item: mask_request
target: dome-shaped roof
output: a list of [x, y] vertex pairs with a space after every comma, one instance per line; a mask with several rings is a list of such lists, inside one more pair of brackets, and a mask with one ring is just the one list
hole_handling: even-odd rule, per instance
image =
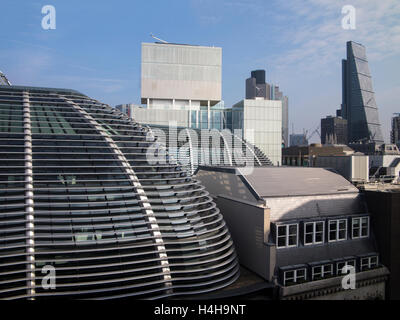
[[194, 174], [199, 165], [216, 166], [232, 166], [236, 167], [249, 166], [255, 167], [264, 166], [272, 166], [273, 164], [265, 154], [258, 148], [241, 137], [233, 133], [228, 129], [221, 130], [213, 129], [198, 129], [167, 126], [151, 125], [144, 125], [166, 148], [169, 154], [176, 159], [189, 174]]
[[[132, 296], [139, 298], [154, 298], [202, 293], [218, 289], [233, 283], [238, 277], [238, 263], [230, 235], [222, 216], [207, 191], [177, 163], [149, 163], [145, 154], [154, 144], [147, 134], [148, 130], [113, 108], [71, 90], [24, 87], [0, 87], [0, 298], [34, 298], [60, 296], [83, 298], [112, 298]], [[56, 269], [55, 289], [44, 289], [42, 283], [47, 277], [42, 268], [50, 265]]]

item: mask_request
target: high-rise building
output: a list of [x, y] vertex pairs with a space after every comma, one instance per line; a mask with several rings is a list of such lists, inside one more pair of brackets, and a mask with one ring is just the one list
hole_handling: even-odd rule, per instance
[[397, 145], [400, 149], [400, 112], [398, 115], [392, 118], [392, 122], [391, 137], [391, 143], [393, 144], [397, 144]]
[[270, 92], [271, 88], [269, 84], [265, 82], [265, 70], [254, 70], [256, 71], [251, 71], [251, 77], [247, 79], [246, 80], [246, 99], [252, 99], [261, 98], [265, 99], [270, 100]]
[[282, 143], [284, 147], [288, 147], [289, 145], [289, 120], [288, 115], [289, 117], [288, 106], [288, 97], [283, 95], [283, 93], [279, 90], [279, 86], [271, 84], [271, 89], [271, 95], [270, 93], [271, 100], [280, 100], [282, 103]]
[[347, 120], [340, 117], [327, 116], [326, 118], [321, 119], [321, 144], [347, 144]]
[[[272, 101], [269, 99], [271, 92], [270, 86], [264, 86], [259, 98], [242, 100], [231, 108], [226, 108], [221, 98], [221, 81], [222, 53], [221, 48], [163, 43], [142, 43], [142, 103], [146, 107], [134, 106], [131, 111], [133, 118], [140, 123], [148, 125], [165, 126], [173, 126], [196, 129], [239, 130], [241, 136], [244, 140], [244, 146], [248, 142], [260, 150], [275, 166], [281, 162], [282, 133], [282, 101], [287, 102], [287, 98], [282, 95]], [[252, 71], [252, 78], [255, 84], [265, 84], [265, 70]], [[273, 91], [279, 94], [279, 88]]]
[[238, 116], [238, 118], [233, 120], [233, 129], [241, 129], [243, 138], [257, 147], [269, 158], [274, 165], [281, 165], [282, 145], [282, 124], [281, 111], [282, 105], [281, 101], [276, 100], [254, 99], [244, 99], [235, 104], [232, 108], [233, 116]]
[[266, 83], [266, 74], [265, 70], [255, 70], [251, 72], [251, 77], [246, 80], [246, 99], [253, 99], [260, 100], [258, 99], [271, 100], [280, 100], [282, 103], [282, 126], [281, 130], [282, 132], [282, 145], [286, 148], [289, 144], [288, 115], [288, 97], [283, 95], [283, 93], [279, 90], [279, 86], [272, 84]]
[[372, 80], [366, 55], [366, 51], [364, 46], [350, 40], [347, 44], [347, 59], [342, 60], [342, 99], [341, 114], [344, 119], [347, 119], [348, 127], [348, 142], [357, 142], [362, 141], [380, 143], [384, 143], [383, 139], [375, 97], [372, 85]]
[[199, 110], [201, 106], [209, 107], [218, 103], [221, 99], [222, 59], [222, 48], [218, 47], [210, 47], [178, 44], [162, 43], [142, 43], [141, 82], [141, 103], [146, 104], [148, 108], [184, 109]]

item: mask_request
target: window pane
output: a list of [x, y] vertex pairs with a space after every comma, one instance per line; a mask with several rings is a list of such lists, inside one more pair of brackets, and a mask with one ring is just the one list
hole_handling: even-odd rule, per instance
[[332, 269], [332, 265], [325, 265], [324, 268], [324, 276], [331, 275], [333, 270]]
[[309, 223], [307, 223], [305, 228], [305, 232], [310, 233], [314, 232], [313, 231], [313, 224]]
[[361, 259], [361, 270], [363, 270], [367, 268], [368, 268], [368, 260], [370, 259], [366, 258], [362, 258], [364, 259]]
[[297, 234], [297, 225], [289, 225], [289, 234], [294, 235], [292, 234]]
[[286, 226], [278, 226], [278, 236], [281, 236], [286, 235], [286, 230], [287, 230]]
[[297, 271], [297, 277], [299, 278], [300, 277], [304, 277], [305, 275], [305, 270], [304, 269], [300, 269], [298, 270]]
[[329, 229], [332, 231], [336, 230], [337, 226], [337, 222], [335, 221], [330, 221], [329, 224]]
[[368, 229], [369, 227], [368, 218], [363, 218], [362, 221], [362, 225], [361, 236], [365, 237], [368, 236]]
[[312, 234], [307, 234], [305, 237], [305, 242], [308, 244], [313, 242], [313, 238]]
[[316, 223], [316, 232], [322, 232], [323, 230], [323, 222], [320, 222]]
[[289, 236], [289, 246], [296, 245], [297, 245], [297, 236], [295, 235], [293, 236]]
[[286, 237], [278, 237], [278, 247], [285, 247], [286, 245]]
[[318, 267], [313, 267], [313, 273], [316, 274], [321, 274], [322, 272], [322, 267], [320, 266], [316, 266]]
[[323, 242], [323, 233], [317, 233], [315, 236], [315, 242]]

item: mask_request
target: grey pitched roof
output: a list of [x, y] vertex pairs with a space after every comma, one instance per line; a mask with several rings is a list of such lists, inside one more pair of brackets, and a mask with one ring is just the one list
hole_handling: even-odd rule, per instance
[[[322, 195], [326, 195], [350, 193], [358, 193], [358, 189], [340, 175], [332, 172], [323, 168], [286, 167], [259, 167], [253, 169], [252, 173], [247, 175], [242, 175], [249, 185], [262, 198], [272, 197], [293, 196]], [[237, 168], [237, 171], [241, 172], [241, 168]]]

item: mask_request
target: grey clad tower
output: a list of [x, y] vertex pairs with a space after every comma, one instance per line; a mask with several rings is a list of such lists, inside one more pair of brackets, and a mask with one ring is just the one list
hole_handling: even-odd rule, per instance
[[367, 142], [383, 143], [383, 139], [375, 97], [372, 85], [372, 80], [366, 55], [366, 51], [364, 46], [349, 40], [347, 43], [347, 59], [342, 61], [342, 117], [348, 121], [348, 141], [351, 142], [363, 141]]

